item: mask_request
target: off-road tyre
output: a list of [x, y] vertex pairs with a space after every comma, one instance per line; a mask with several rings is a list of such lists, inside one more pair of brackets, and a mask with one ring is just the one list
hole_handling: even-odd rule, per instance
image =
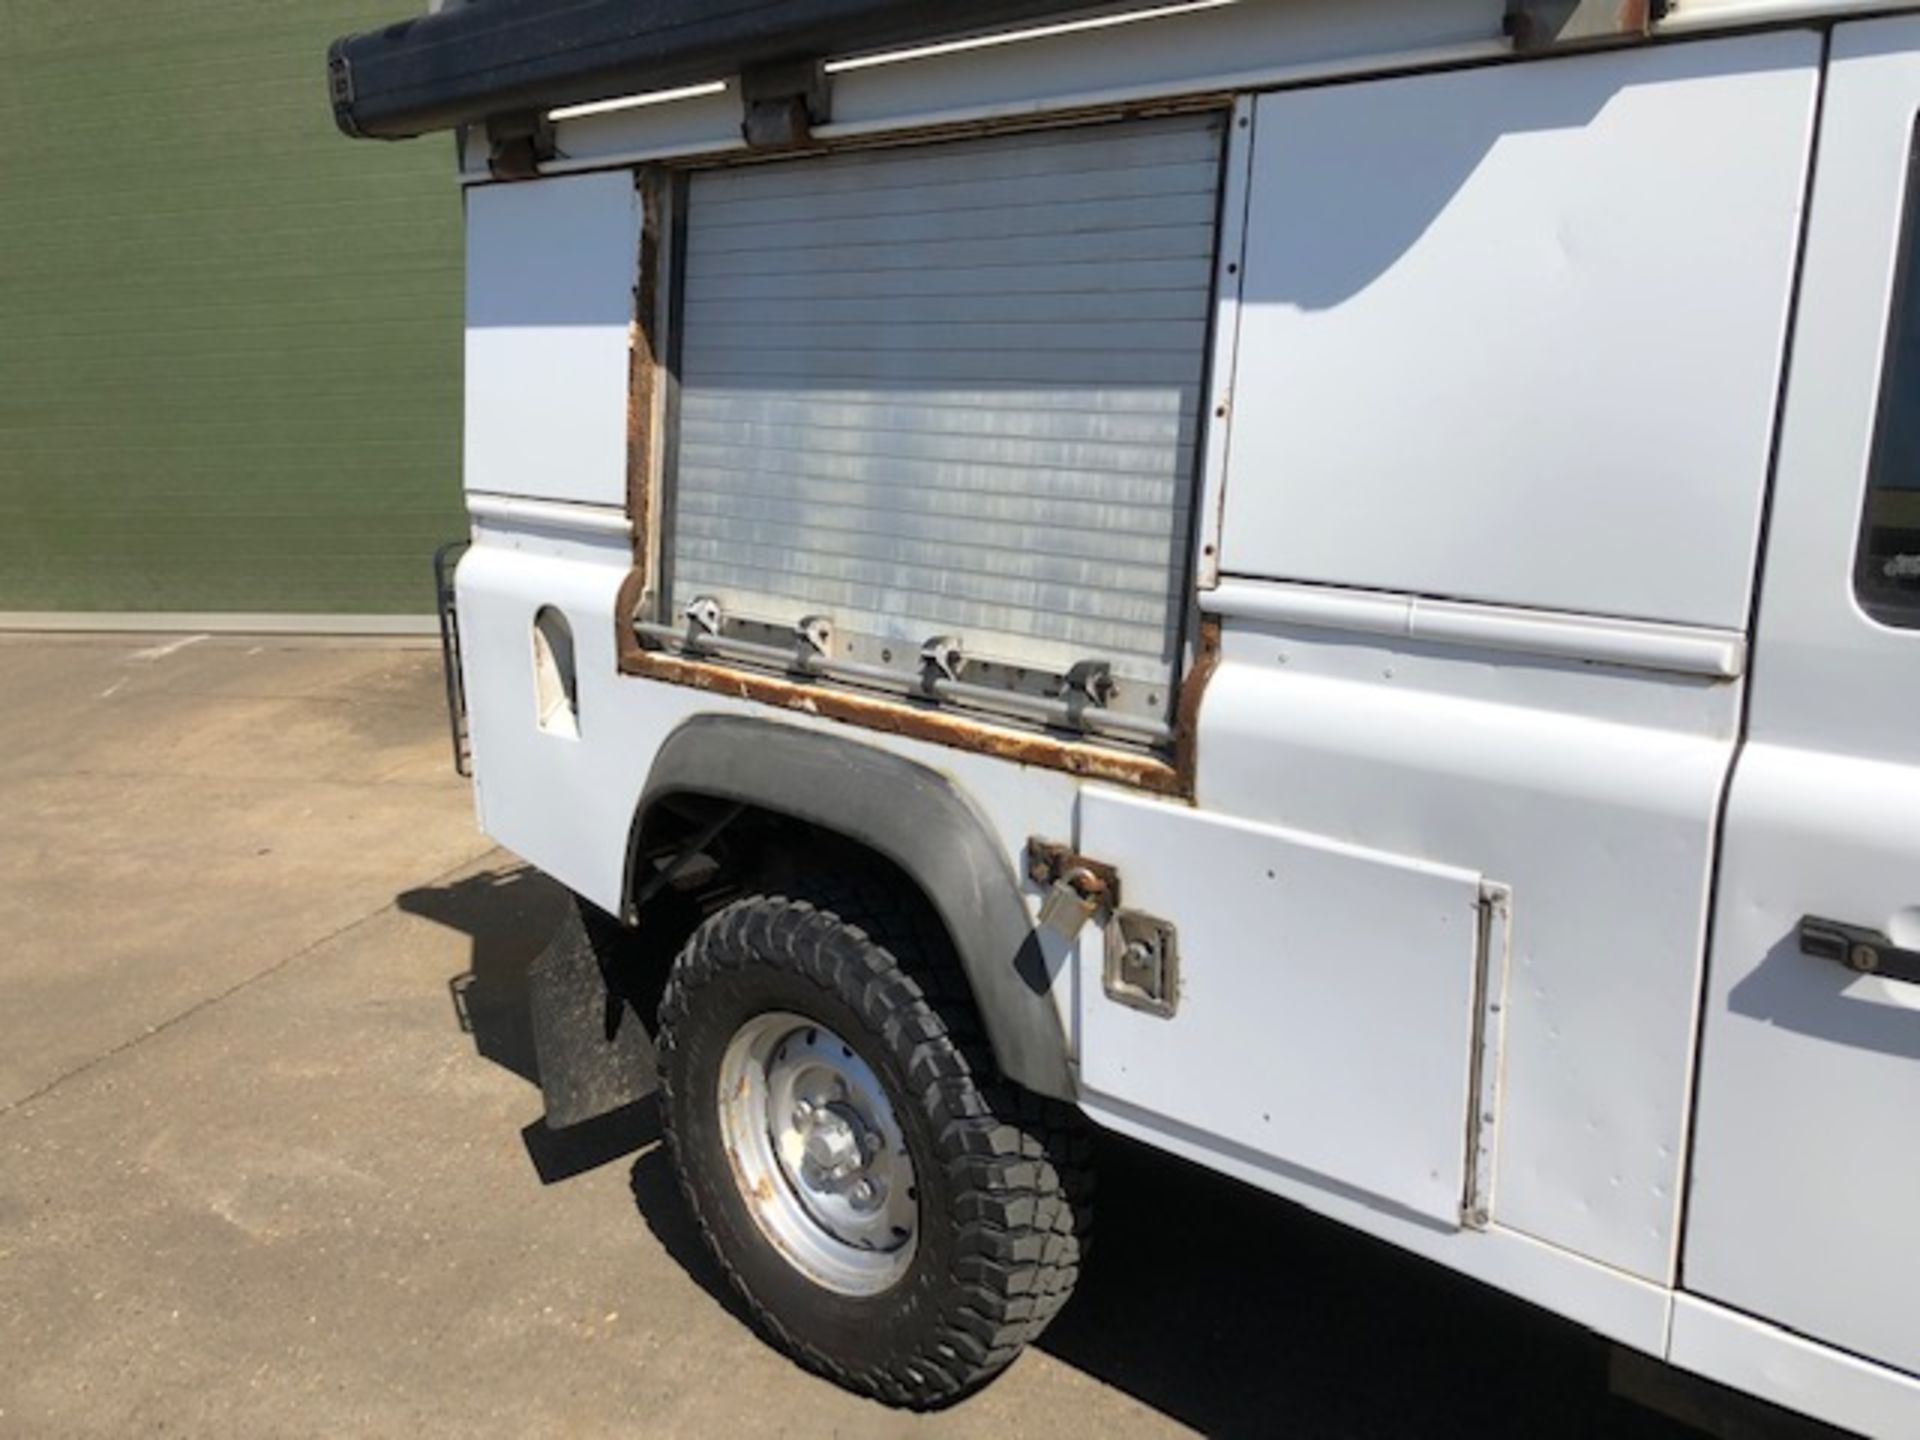
[[[855, 874], [738, 899], [700, 924], [676, 959], [660, 1007], [658, 1043], [665, 1136], [677, 1178], [709, 1247], [761, 1332], [801, 1363], [851, 1390], [900, 1407], [934, 1409], [972, 1392], [1009, 1364], [1065, 1304], [1077, 1278], [1090, 1222], [1090, 1137], [1081, 1116], [998, 1077], [943, 930], [919, 897], [883, 880]], [[723, 1142], [717, 1090], [722, 1054], [741, 1025], [771, 1010], [816, 1019], [843, 1038], [880, 1078], [913, 1160], [920, 1222], [907, 1272], [879, 1294], [853, 1297], [818, 1283], [777, 1248], [751, 1212]]]

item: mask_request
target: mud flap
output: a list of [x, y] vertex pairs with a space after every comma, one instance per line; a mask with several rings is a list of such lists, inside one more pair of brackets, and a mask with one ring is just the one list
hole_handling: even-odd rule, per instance
[[618, 948], [609, 942], [618, 923], [578, 902], [569, 907], [554, 937], [528, 971], [529, 1001], [535, 1051], [549, 1128], [560, 1129], [592, 1120], [652, 1094], [657, 1087], [656, 1054], [652, 1036], [609, 961]]

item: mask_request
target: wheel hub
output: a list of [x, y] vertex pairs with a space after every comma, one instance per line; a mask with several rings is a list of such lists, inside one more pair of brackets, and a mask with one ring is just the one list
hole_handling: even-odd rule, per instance
[[754, 1017], [735, 1034], [722, 1059], [718, 1096], [722, 1131], [743, 1199], [763, 1230], [796, 1266], [827, 1287], [849, 1294], [873, 1294], [897, 1281], [911, 1261], [917, 1237], [918, 1204], [911, 1159], [885, 1090], [871, 1068], [835, 1032], [797, 1015], [776, 1013]]
[[818, 1177], [842, 1177], [864, 1162], [862, 1148], [851, 1119], [845, 1108], [830, 1108], [826, 1110], [799, 1111], [802, 1118], [796, 1128], [801, 1136], [805, 1167], [810, 1181]]

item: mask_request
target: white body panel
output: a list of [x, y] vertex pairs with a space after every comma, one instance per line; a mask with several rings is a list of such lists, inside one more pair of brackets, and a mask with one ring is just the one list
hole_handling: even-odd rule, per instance
[[[1225, 112], [1226, 91], [1314, 80], [1314, 86], [1234, 98], [1213, 290], [1182, 642], [1199, 614], [1219, 623], [1219, 656], [1199, 706], [1190, 793], [1170, 799], [617, 671], [617, 597], [633, 563], [626, 405], [639, 219], [629, 170], [470, 190], [469, 482], [476, 536], [457, 583], [481, 816], [492, 835], [603, 908], [620, 905], [629, 828], [657, 746], [691, 716], [729, 712], [831, 732], [933, 767], [974, 802], [1018, 874], [1028, 836], [1063, 840], [1120, 870], [1125, 904], [1176, 927], [1184, 977], [1171, 1018], [1123, 1006], [1105, 993], [1098, 925], [1067, 951], [1046, 995], [1068, 1035], [1083, 1109], [1099, 1123], [1232, 1175], [1702, 1373], [1876, 1435], [1920, 1434], [1920, 1263], [1901, 1226], [1919, 1201], [1920, 999], [1792, 953], [1791, 926], [1811, 910], [1920, 943], [1920, 637], [1866, 621], [1848, 591], [1920, 62], [1920, 20], [1838, 27], [1775, 492], [1767, 490], [1823, 67], [1821, 32], [1794, 28], [1531, 62], [1403, 72], [1502, 56], [1502, 0], [1252, 1], [837, 71], [830, 141], [1166, 96]], [[737, 93], [562, 121], [559, 171], [739, 148]], [[578, 664], [578, 733], [539, 727], [533, 618], [550, 605], [570, 622]], [[1680, 0], [1661, 24], [1679, 36], [1747, 15], [1844, 7]], [[1490, 889], [1510, 901], [1497, 962], [1476, 946]], [[1763, 518], [1769, 516], [1763, 601], [1749, 634]], [[817, 518], [835, 497], [815, 494], [775, 525]], [[751, 318], [753, 295], [708, 297]], [[736, 440], [762, 421], [725, 413]]]
[[468, 491], [624, 506], [626, 495], [630, 345], [640, 234], [640, 207], [630, 174], [618, 172], [571, 178], [535, 187], [492, 186], [468, 193], [466, 388], [464, 478]]
[[[628, 825], [655, 748], [676, 726], [699, 714], [771, 715], [763, 706], [619, 676], [615, 671], [610, 616], [629, 553], [618, 540], [517, 522], [481, 524], [458, 574], [460, 616], [477, 780], [485, 827], [494, 837], [603, 908], [618, 906]], [[1084, 1108], [1103, 1124], [1190, 1158], [1562, 1313], [1613, 1340], [1653, 1353], [1663, 1351], [1670, 1308], [1668, 1289], [1494, 1224], [1486, 1230], [1453, 1228], [1232, 1146], [1201, 1129], [1174, 1125], [1115, 1100], [1087, 1100]], [[933, 767], [954, 779], [994, 826], [1017, 864], [1028, 835], [1074, 836], [1085, 791], [1072, 777], [781, 711], [780, 720], [861, 741]], [[563, 609], [574, 630], [579, 677], [579, 737], [570, 739], [539, 729], [532, 646], [533, 616], [544, 603]], [[1076, 1024], [1075, 991], [1100, 990], [1100, 947], [1089, 930], [1053, 976], [1052, 1000], [1064, 1026]]]
[[1093, 976], [1083, 974], [1078, 992], [1081, 1081], [1090, 1102], [1130, 1104], [1283, 1168], [1304, 1172], [1449, 1227], [1459, 1224], [1464, 1194], [1470, 1065], [1478, 990], [1480, 876], [1264, 825], [1221, 821], [1186, 807], [1089, 787], [1081, 799], [1079, 845], [1122, 871], [1127, 907], [1178, 919], [1179, 1009], [1170, 1020], [1110, 1002]]
[[[1196, 797], [1202, 813], [1262, 821], [1473, 873], [1511, 887], [1513, 954], [1492, 1219], [1650, 1280], [1672, 1282], [1715, 817], [1738, 725], [1738, 627], [1743, 623], [1817, 72], [1817, 41], [1791, 34], [1557, 61], [1537, 67], [1375, 81], [1269, 97], [1257, 104], [1221, 543], [1223, 572], [1258, 569], [1293, 582], [1268, 588], [1231, 579], [1221, 662], [1202, 703]], [[1743, 376], [1706, 401], [1608, 421], [1582, 415], [1573, 373], [1589, 362], [1635, 374], [1693, 343]], [[1657, 327], [1635, 309], [1630, 330], [1609, 317], [1650, 270], [1733, 272], [1749, 333], [1711, 307]], [[1564, 342], [1524, 286], [1508, 298], [1482, 283], [1514, 263], [1510, 237], [1546, 235], [1552, 245], [1593, 238], [1595, 254], [1550, 276]], [[1722, 147], [1740, 130], [1763, 137], [1723, 206], [1736, 223], [1695, 225], [1718, 155], [1674, 140], [1694, 120]], [[1313, 943], [1281, 918], [1243, 931], [1234, 1003], [1251, 1011], [1276, 1008], [1264, 947]], [[1528, 396], [1544, 366], [1543, 413], [1574, 391], [1555, 428], [1515, 429], [1514, 409], [1470, 401], [1502, 375]], [[1311, 236], [1310, 254], [1354, 266], [1349, 283], [1288, 303], [1285, 282], [1313, 278], [1279, 228]], [[1429, 155], [1429, 130], [1468, 148], [1410, 196], [1406, 172], [1377, 155]], [[1313, 326], [1365, 337], [1367, 354], [1320, 353], [1284, 338], [1309, 310]], [[1553, 608], [1719, 622], [1728, 629], [1557, 622]], [[1179, 927], [1218, 912], [1223, 896], [1191, 885], [1160, 912]], [[1180, 1119], [1177, 1072], [1156, 1096], [1136, 1078], [1127, 1100]], [[1699, 427], [1730, 453], [1699, 452], [1688, 417], [1732, 394], [1727, 416]], [[1548, 607], [1523, 613], [1408, 594], [1435, 589]], [[1539, 126], [1548, 100], [1612, 122]], [[1598, 522], [1621, 498], [1664, 523]], [[1349, 1011], [1339, 1038], [1365, 1045], [1373, 1013]], [[1346, 565], [1366, 591], [1303, 586]], [[1692, 485], [1681, 537], [1668, 535], [1675, 493]], [[1667, 592], [1642, 553], [1670, 543]], [[1134, 850], [1181, 849], [1174, 824]], [[1563, 536], [1548, 532], [1586, 503], [1601, 507]], [[1648, 454], [1669, 441], [1689, 483]], [[1744, 229], [1752, 267], [1724, 260]], [[1588, 212], [1577, 185], [1592, 184], [1609, 205]], [[1434, 324], [1464, 293], [1476, 311]], [[1412, 1149], [1400, 1154], [1403, 1184], [1419, 1172]], [[1500, 542], [1489, 544], [1486, 515], [1501, 516]], [[1541, 475], [1575, 480], [1542, 494]]]
[[[591, 533], [591, 522], [564, 533], [541, 521], [487, 521], [476, 526], [474, 544], [456, 573], [475, 774], [483, 825], [494, 837], [604, 909], [617, 912], [621, 903], [627, 836], [654, 752], [674, 727], [696, 714], [733, 713], [769, 716], [761, 705], [620, 677], [613, 650], [615, 597], [632, 557], [626, 540]], [[785, 722], [821, 727], [893, 750], [949, 775], [995, 824], [1017, 873], [1028, 835], [1072, 835], [1079, 787], [1071, 777], [956, 752], [932, 744], [857, 731], [781, 711]], [[533, 644], [533, 619], [543, 604], [561, 609], [574, 632], [579, 691], [577, 739], [539, 729]], [[1054, 973], [1054, 1002], [1063, 1028], [1071, 1023], [1072, 965]]]
[[1798, 952], [1794, 928], [1805, 913], [1858, 922], [1920, 949], [1920, 767], [1755, 743], [1744, 750], [1727, 818], [1720, 925], [1715, 932], [1685, 1271], [1687, 1287], [1864, 1355], [1920, 1372], [1920, 1261], [1911, 1230], [1920, 1189], [1920, 987], [1847, 970]]
[[1083, 1102], [1083, 1110], [1103, 1126], [1242, 1181], [1551, 1310], [1611, 1340], [1651, 1354], [1664, 1354], [1674, 1295], [1670, 1290], [1497, 1225], [1485, 1230], [1448, 1229], [1292, 1171], [1224, 1143], [1211, 1133], [1178, 1127], [1113, 1101], [1093, 1098]]
[[1226, 572], [1724, 627], [1745, 622], [1818, 72], [1816, 36], [1788, 33], [1275, 94], [1258, 102], [1221, 567]]
[[1898, 1372], [1814, 1342], [1787, 1330], [1687, 1294], [1675, 1297], [1668, 1357], [1676, 1365], [1795, 1411], [1808, 1413], [1866, 1436], [1900, 1440], [1920, 1432], [1920, 1376]]
[[1795, 926], [1807, 914], [1858, 924], [1920, 949], [1920, 630], [1887, 628], [1862, 613], [1849, 584], [1875, 419], [1920, 85], [1920, 19], [1844, 26], [1836, 33], [1758, 627], [1750, 735], [1731, 792], [1710, 978], [1685, 1277], [1688, 1288], [1851, 1351], [1920, 1372], [1920, 1252], [1911, 1229], [1920, 1198], [1920, 986], [1864, 975], [1798, 952]]
[[[1231, 625], [1204, 704], [1197, 800], [1204, 813], [1282, 818], [1292, 827], [1480, 873], [1512, 888], [1512, 950], [1494, 1219], [1647, 1279], [1671, 1280], [1701, 937], [1704, 929], [1713, 813], [1731, 750], [1735, 692], [1725, 683], [1574, 666], [1541, 658], [1499, 662], [1485, 651], [1340, 636], [1301, 626]], [[1366, 1044], [1366, 1015], [1348, 1020], [1348, 1042]]]

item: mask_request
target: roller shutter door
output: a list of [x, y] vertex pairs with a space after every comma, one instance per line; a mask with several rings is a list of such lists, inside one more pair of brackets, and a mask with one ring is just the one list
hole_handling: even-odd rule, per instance
[[825, 614], [859, 659], [949, 633], [975, 658], [1060, 673], [1082, 659], [1105, 660], [1131, 688], [1133, 705], [1164, 711], [1177, 658], [1211, 289], [1222, 120], [1207, 114], [915, 146], [699, 172], [688, 184], [680, 313], [679, 389], [666, 558], [674, 607], [711, 595], [732, 615], [780, 625]]

